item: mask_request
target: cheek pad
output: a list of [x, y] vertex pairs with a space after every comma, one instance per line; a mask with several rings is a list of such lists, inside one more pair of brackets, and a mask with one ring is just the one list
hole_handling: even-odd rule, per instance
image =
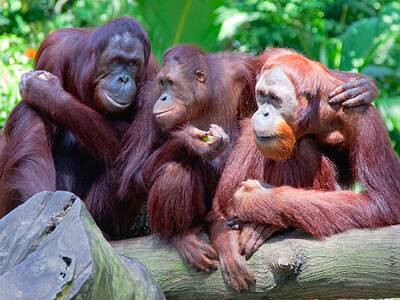
[[276, 160], [286, 160], [291, 154], [295, 146], [296, 142], [295, 136], [292, 129], [285, 120], [281, 118], [277, 123], [273, 132], [270, 132], [270, 134], [275, 136], [277, 136], [270, 141], [266, 142], [259, 141], [254, 135], [256, 145], [263, 155], [269, 158]]

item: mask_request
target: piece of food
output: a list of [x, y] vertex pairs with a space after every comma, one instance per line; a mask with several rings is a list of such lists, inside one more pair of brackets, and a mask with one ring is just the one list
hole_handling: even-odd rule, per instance
[[38, 76], [38, 77], [42, 79], [47, 81], [47, 78], [45, 74], [43, 73]]
[[208, 143], [208, 142], [212, 142], [214, 138], [212, 135], [207, 134], [206, 136], [202, 137], [202, 141]]

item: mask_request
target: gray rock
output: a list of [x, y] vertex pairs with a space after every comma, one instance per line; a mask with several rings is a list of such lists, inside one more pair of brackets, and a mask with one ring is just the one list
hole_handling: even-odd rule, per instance
[[141, 264], [118, 255], [104, 238], [80, 199], [68, 192], [43, 192], [35, 196], [0, 220], [0, 299], [80, 299], [164, 299], [164, 295], [148, 270]]

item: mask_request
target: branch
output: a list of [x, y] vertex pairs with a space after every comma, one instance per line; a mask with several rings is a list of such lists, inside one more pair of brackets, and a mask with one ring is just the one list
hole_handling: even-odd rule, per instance
[[293, 231], [274, 238], [269, 241], [250, 259], [249, 264], [257, 276], [257, 282], [250, 292], [237, 294], [225, 285], [219, 270], [209, 275], [200, 273], [195, 271], [183, 263], [176, 251], [170, 246], [164, 244], [154, 237], [147, 237], [113, 242], [112, 246], [118, 253], [138, 261], [147, 266], [164, 292], [167, 299], [173, 298], [192, 299], [220, 299], [231, 298], [256, 299], [268, 297], [268, 299], [353, 298], [383, 298], [400, 296], [400, 225], [373, 230], [355, 230], [330, 237], [324, 240], [314, 240], [297, 231]]

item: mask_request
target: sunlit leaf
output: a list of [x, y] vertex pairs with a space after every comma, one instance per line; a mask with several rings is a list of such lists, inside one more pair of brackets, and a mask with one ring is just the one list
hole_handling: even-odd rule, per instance
[[344, 34], [339, 38], [339, 42], [342, 43], [340, 54], [340, 69], [345, 70], [361, 70], [372, 61], [375, 56], [384, 54], [384, 52], [388, 53], [388, 50], [394, 45], [394, 40], [400, 36], [400, 6], [394, 3], [392, 5], [388, 5], [384, 11], [379, 16], [360, 20], [355, 22], [348, 26]]
[[220, 9], [217, 11], [219, 15], [218, 22], [222, 24], [218, 37], [218, 40], [221, 41], [232, 38], [236, 34], [238, 30], [240, 30], [242, 25], [246, 23], [250, 22], [262, 17], [262, 13], [254, 13], [250, 14], [233, 9]]
[[152, 49], [157, 58], [161, 58], [163, 52], [170, 47], [182, 43], [196, 44], [205, 50], [209, 51], [218, 50], [217, 38], [220, 26], [216, 25], [216, 16], [215, 9], [223, 3], [223, 0], [215, 0], [211, 1], [199, 0], [139, 0], [137, 3], [137, 13], [149, 34], [152, 44]]

